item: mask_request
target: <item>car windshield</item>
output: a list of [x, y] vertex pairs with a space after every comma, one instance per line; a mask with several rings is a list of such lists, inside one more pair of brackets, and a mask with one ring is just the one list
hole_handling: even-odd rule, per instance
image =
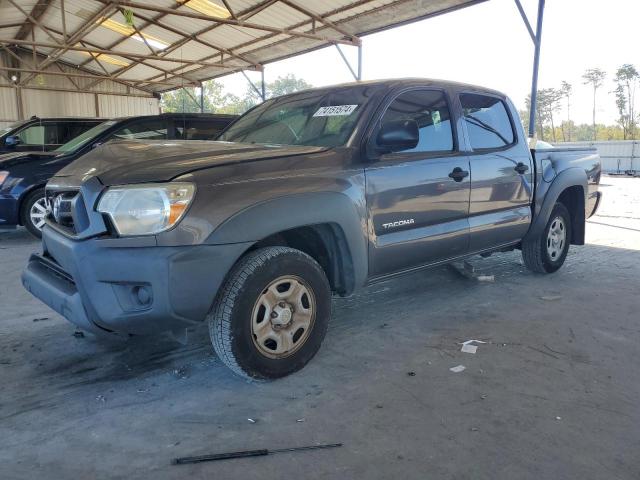
[[249, 111], [222, 133], [218, 140], [231, 142], [288, 145], [299, 145], [333, 147], [345, 145], [352, 133], [360, 113], [373, 93], [373, 87], [353, 86], [340, 88], [306, 91], [269, 100]]
[[11, 131], [15, 129], [28, 122], [29, 121], [19, 121], [2, 128], [0, 128], [0, 137], [4, 136]]
[[116, 121], [106, 121], [88, 130], [56, 149], [55, 152], [69, 153], [77, 150], [94, 139], [100, 134], [115, 124], [116, 124]]

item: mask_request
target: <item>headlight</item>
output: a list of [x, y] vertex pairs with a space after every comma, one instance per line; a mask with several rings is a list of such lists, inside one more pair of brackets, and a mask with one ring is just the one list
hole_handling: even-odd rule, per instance
[[9, 174], [9, 172], [7, 171], [0, 171], [0, 184], [1, 186]]
[[168, 183], [164, 184], [147, 184], [110, 187], [101, 197], [97, 208], [99, 212], [109, 215], [118, 233], [122, 236], [155, 234], [166, 230], [172, 227], [181, 219], [194, 196], [195, 186], [190, 183]]

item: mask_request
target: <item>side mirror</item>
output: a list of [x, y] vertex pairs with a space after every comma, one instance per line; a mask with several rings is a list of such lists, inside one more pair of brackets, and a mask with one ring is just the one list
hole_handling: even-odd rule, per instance
[[419, 131], [417, 123], [413, 120], [394, 120], [383, 124], [376, 138], [376, 148], [386, 153], [412, 149], [417, 146], [419, 139]]
[[22, 142], [18, 136], [9, 136], [5, 138], [5, 144], [8, 146], [16, 146]]

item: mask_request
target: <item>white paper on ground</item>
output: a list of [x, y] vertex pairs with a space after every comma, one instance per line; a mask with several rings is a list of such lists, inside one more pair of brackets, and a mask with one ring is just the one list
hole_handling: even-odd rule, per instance
[[467, 368], [463, 365], [460, 365], [450, 368], [450, 371], [454, 373], [459, 373], [465, 370]]
[[477, 350], [478, 347], [475, 345], [467, 344], [463, 344], [462, 348], [461, 349], [462, 352], [467, 353], [475, 354]]

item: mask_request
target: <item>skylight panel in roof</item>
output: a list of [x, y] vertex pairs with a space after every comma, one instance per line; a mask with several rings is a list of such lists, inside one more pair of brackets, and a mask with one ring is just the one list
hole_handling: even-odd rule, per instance
[[159, 50], [163, 50], [167, 48], [169, 44], [158, 38], [142, 32], [139, 35], [133, 27], [116, 21], [109, 18], [104, 18], [97, 21], [98, 24], [115, 32], [132, 39], [143, 43], [147, 43], [152, 47]]
[[220, 18], [227, 18], [231, 16], [230, 12], [226, 8], [221, 6], [214, 3], [209, 0], [176, 0], [181, 4], [193, 10], [208, 16]]

